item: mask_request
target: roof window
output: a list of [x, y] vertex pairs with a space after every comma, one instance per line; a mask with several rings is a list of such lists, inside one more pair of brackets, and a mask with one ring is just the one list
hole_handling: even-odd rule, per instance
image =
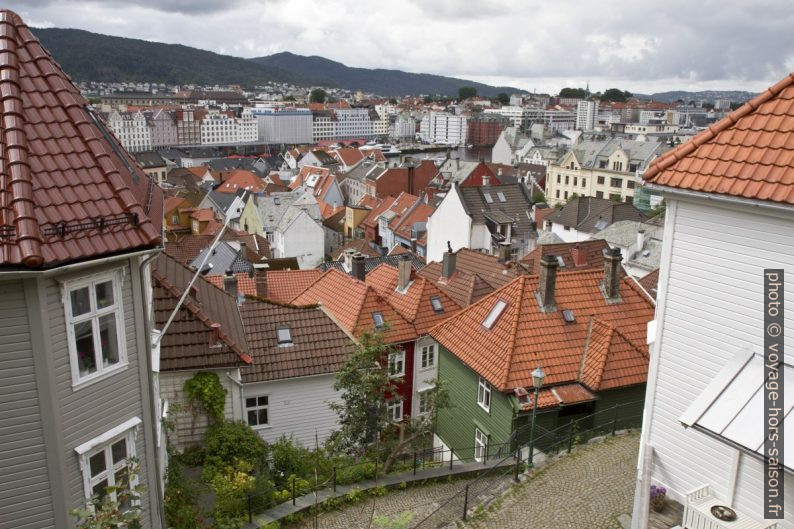
[[577, 320], [575, 320], [575, 316], [573, 310], [567, 309], [562, 312], [564, 320], [567, 323], [573, 323]]
[[493, 203], [493, 199], [490, 193], [483, 193], [485, 199], [488, 204], [489, 204]]
[[483, 324], [487, 329], [491, 329], [503, 312], [507, 305], [506, 301], [498, 300], [487, 316], [483, 322]]
[[277, 341], [279, 346], [286, 346], [294, 344], [291, 337], [291, 332], [289, 327], [283, 326], [285, 327], [277, 327]]
[[384, 325], [384, 319], [382, 313], [383, 312], [373, 312], [372, 315], [374, 323], [376, 328], [382, 328]]
[[506, 202], [506, 199], [504, 195], [501, 191], [498, 191], [497, 194], [498, 198], [500, 202]]
[[561, 268], [565, 267], [565, 263], [563, 257], [559, 255], [557, 255], [556, 258], [558, 265]]
[[430, 300], [434, 311], [437, 313], [443, 313], [443, 306], [442, 304], [439, 296], [433, 296]]

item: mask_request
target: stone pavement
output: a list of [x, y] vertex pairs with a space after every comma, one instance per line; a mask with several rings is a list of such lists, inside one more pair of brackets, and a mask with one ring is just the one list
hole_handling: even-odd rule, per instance
[[472, 529], [620, 529], [619, 515], [631, 512], [632, 506], [639, 439], [639, 433], [630, 433], [578, 448], [571, 455], [552, 461], [528, 481], [516, 487], [499, 501], [492, 503], [492, 510], [475, 517], [465, 526]]

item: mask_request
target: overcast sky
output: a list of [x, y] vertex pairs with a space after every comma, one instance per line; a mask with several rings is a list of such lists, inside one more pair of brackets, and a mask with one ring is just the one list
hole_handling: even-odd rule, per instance
[[791, 0], [669, 0], [653, 2], [638, 0], [542, 0], [418, 0], [363, 2], [320, 0], [6, 0], [6, 6], [18, 12], [30, 26], [78, 28], [106, 34], [180, 44], [247, 58], [288, 51], [304, 55], [320, 55], [352, 66], [388, 68], [453, 76], [555, 94], [562, 86], [584, 86], [589, 79], [592, 92], [614, 87], [642, 93], [679, 89], [690, 90], [715, 89], [761, 91], [794, 69], [794, 11]]

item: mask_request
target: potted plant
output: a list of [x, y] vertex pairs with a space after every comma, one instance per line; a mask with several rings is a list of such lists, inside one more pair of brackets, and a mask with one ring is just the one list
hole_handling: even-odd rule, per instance
[[666, 495], [667, 489], [661, 486], [651, 485], [650, 490], [650, 505], [652, 509], [656, 512], [660, 512], [664, 509], [666, 502]]

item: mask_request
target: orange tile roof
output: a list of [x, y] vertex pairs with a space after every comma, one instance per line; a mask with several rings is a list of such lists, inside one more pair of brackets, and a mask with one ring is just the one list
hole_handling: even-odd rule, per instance
[[277, 271], [275, 270], [267, 272], [267, 299], [280, 302], [289, 302], [301, 293], [322, 276], [322, 271], [318, 269], [308, 269], [304, 270], [285, 270]]
[[363, 254], [367, 257], [381, 257], [381, 254], [372, 247], [373, 241], [366, 238], [362, 238], [349, 241], [345, 243], [334, 252], [333, 260], [338, 261], [344, 259], [344, 251], [347, 249], [352, 249]]
[[215, 215], [213, 210], [207, 208], [205, 209], [198, 209], [191, 213], [190, 217], [200, 222], [215, 220]]
[[390, 343], [396, 343], [415, 340], [417, 336], [416, 328], [408, 321], [372, 287], [336, 269], [330, 269], [318, 280], [292, 300], [293, 304], [301, 305], [318, 303], [324, 306], [348, 332], [359, 338], [365, 332], [375, 331], [373, 313], [380, 312], [388, 329], [384, 334], [385, 340]]
[[[237, 290], [239, 294], [255, 296], [257, 295], [257, 291], [255, 278], [249, 276], [249, 274], [245, 272], [235, 273], [237, 281]], [[213, 275], [211, 276], [205, 276], [206, 279], [218, 287], [225, 290], [224, 283], [224, 275]]]
[[[616, 387], [644, 382], [647, 372], [646, 325], [654, 316], [654, 307], [631, 278], [623, 277], [620, 284], [621, 303], [607, 303], [600, 287], [604, 273], [598, 269], [557, 273], [555, 298], [557, 310], [553, 312], [541, 312], [535, 295], [539, 281], [538, 276], [522, 276], [432, 329], [430, 335], [501, 391], [510, 391], [514, 388], [532, 386], [531, 372], [540, 364], [546, 373], [546, 384], [551, 386], [581, 381], [584, 374], [583, 363], [590, 351], [592, 356], [587, 367], [587, 381], [594, 384], [598, 378], [594, 373], [602, 372], [597, 388]], [[598, 360], [599, 349], [595, 343], [589, 350], [586, 342], [591, 330], [591, 319], [594, 325], [596, 320], [615, 329], [619, 338], [610, 337], [607, 358], [600, 368]], [[506, 302], [506, 307], [491, 329], [484, 327], [483, 322], [498, 300]], [[573, 310], [575, 321], [571, 323], [564, 322], [562, 310]], [[638, 362], [637, 351], [646, 356], [643, 362]]]
[[259, 176], [252, 172], [244, 169], [236, 169], [227, 173], [223, 173], [222, 182], [214, 191], [225, 193], [235, 193], [240, 189], [247, 189], [252, 193], [258, 193], [265, 190], [265, 183]]
[[304, 185], [307, 179], [311, 175], [316, 175], [321, 178], [330, 174], [330, 170], [327, 168], [307, 165], [302, 167], [298, 174], [289, 185], [290, 190], [294, 190], [303, 185]]
[[[580, 268], [584, 267], [591, 268], [602, 268], [604, 261], [602, 251], [609, 248], [608, 243], [602, 239], [577, 242], [539, 245], [519, 261], [527, 270], [530, 274], [539, 272], [542, 257], [548, 255], [554, 255], [562, 258], [566, 269]], [[581, 260], [579, 266], [575, 261], [575, 255]]]
[[647, 182], [673, 188], [790, 204], [794, 203], [794, 72], [690, 140], [656, 159], [642, 176]]
[[166, 216], [173, 211], [180, 207], [184, 203], [188, 201], [182, 197], [167, 197], [164, 203], [164, 207], [163, 211]]
[[[413, 323], [419, 335], [425, 334], [434, 326], [460, 312], [460, 307], [452, 299], [441, 291], [430, 281], [415, 276], [404, 293], [397, 290], [399, 275], [398, 268], [384, 263], [380, 265], [366, 275], [365, 280], [366, 284], [373, 287], [385, 299], [408, 321]], [[444, 312], [436, 313], [432, 305], [431, 298], [438, 297]]]
[[358, 148], [339, 148], [341, 149], [336, 149], [333, 153], [337, 159], [341, 161], [345, 166], [353, 166], [364, 158], [364, 154], [360, 152]]
[[411, 239], [411, 232], [415, 223], [420, 222], [426, 223], [436, 208], [424, 203], [419, 203], [416, 207], [407, 214], [393, 227], [396, 234], [406, 239]]

